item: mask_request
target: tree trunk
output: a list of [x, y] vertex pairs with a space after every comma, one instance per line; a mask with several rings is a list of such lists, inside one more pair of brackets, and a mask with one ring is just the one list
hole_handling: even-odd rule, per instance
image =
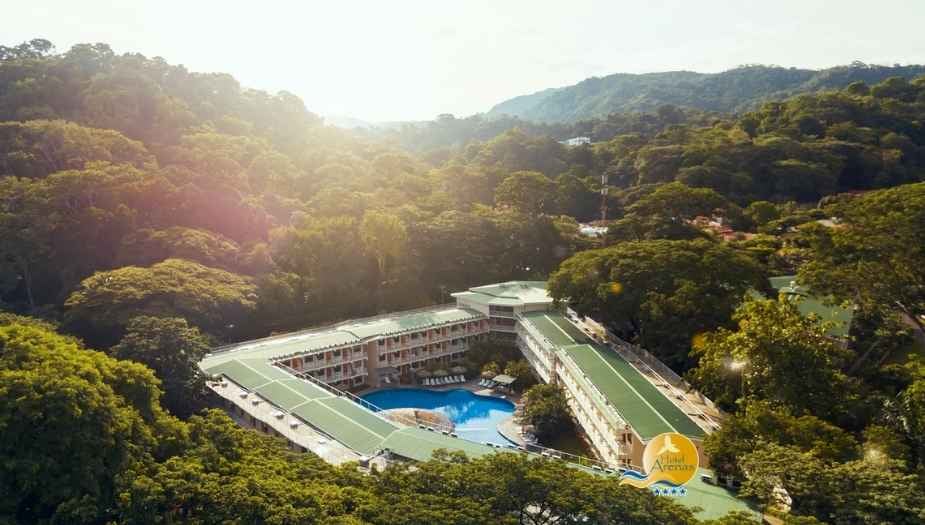
[[27, 262], [21, 258], [18, 257], [25, 284], [30, 313], [35, 311], [35, 303], [32, 288], [32, 280], [31, 273], [29, 270], [29, 266]]

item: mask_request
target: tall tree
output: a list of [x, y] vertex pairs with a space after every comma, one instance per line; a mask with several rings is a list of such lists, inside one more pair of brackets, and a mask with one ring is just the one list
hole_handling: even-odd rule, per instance
[[243, 329], [239, 324], [244, 323], [256, 305], [255, 287], [248, 278], [180, 259], [170, 259], [148, 267], [126, 267], [96, 274], [84, 280], [65, 302], [67, 326], [90, 340], [113, 344], [117, 342], [131, 319], [140, 315], [151, 315], [167, 317], [184, 317], [194, 325], [212, 334], [228, 337]]
[[642, 345], [670, 364], [681, 367], [689, 366], [688, 354], [695, 336], [728, 324], [735, 308], [748, 289], [763, 289], [767, 287], [761, 267], [753, 260], [724, 245], [705, 240], [683, 241], [654, 240], [626, 242], [602, 249], [581, 252], [564, 261], [548, 280], [548, 290], [556, 300], [569, 303], [581, 314], [591, 316], [610, 325], [618, 334]]
[[139, 362], [151, 368], [160, 380], [164, 393], [162, 404], [174, 415], [185, 418], [205, 406], [205, 389], [204, 378], [197, 364], [212, 347], [209, 342], [196, 327], [190, 327], [184, 318], [162, 318], [146, 316], [139, 316], [130, 320], [126, 327], [126, 332], [118, 344], [110, 348], [110, 353], [117, 358]]
[[887, 317], [894, 311], [900, 312], [921, 331], [925, 331], [919, 316], [925, 313], [925, 182], [870, 193], [859, 197], [835, 202], [832, 209], [841, 219], [839, 227], [831, 230], [817, 230], [812, 259], [800, 269], [799, 279], [818, 294], [827, 295], [857, 305], [865, 315]]
[[852, 353], [827, 335], [825, 324], [816, 319], [803, 317], [793, 299], [782, 297], [774, 300], [749, 299], [736, 309], [733, 318], [738, 330], [722, 329], [701, 335], [694, 347], [694, 356], [699, 364], [691, 372], [691, 376], [706, 393], [728, 406], [739, 397], [752, 397], [778, 403], [799, 414], [808, 413], [830, 418], [843, 411], [852, 396], [852, 384], [842, 371]]
[[163, 459], [182, 441], [183, 429], [160, 409], [158, 381], [150, 371], [139, 364], [116, 360], [99, 353], [86, 350], [74, 339], [56, 334], [50, 327], [24, 319], [9, 318], [0, 322], [0, 481], [0, 518], [22, 523], [101, 523], [110, 519], [120, 477], [141, 464], [156, 458]]
[[500, 206], [507, 206], [519, 212], [531, 215], [537, 215], [545, 213], [551, 213], [555, 211], [556, 189], [556, 184], [551, 180], [541, 173], [533, 171], [520, 171], [511, 174], [500, 183], [495, 192], [495, 202]]

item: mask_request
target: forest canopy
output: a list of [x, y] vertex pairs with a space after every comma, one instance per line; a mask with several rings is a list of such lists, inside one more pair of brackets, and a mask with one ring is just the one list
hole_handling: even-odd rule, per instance
[[[450, 293], [481, 284], [519, 279], [545, 280], [557, 302], [598, 319], [622, 339], [650, 350], [729, 413], [722, 428], [705, 440], [717, 473], [742, 480], [741, 496], [772, 510], [782, 489], [792, 496], [791, 523], [922, 523], [925, 416], [922, 317], [925, 313], [925, 77], [876, 79], [766, 103], [732, 116], [663, 104], [648, 113], [620, 113], [565, 125], [443, 116], [435, 122], [385, 134], [355, 133], [328, 126], [295, 95], [243, 88], [230, 74], [195, 72], [135, 53], [116, 54], [107, 44], [78, 44], [63, 53], [39, 39], [0, 48], [0, 453], [0, 521], [54, 523], [259, 522], [280, 523], [512, 523], [558, 516], [566, 523], [698, 523], [689, 509], [546, 460], [529, 461], [516, 455], [476, 460], [444, 455], [411, 468], [400, 464], [370, 476], [287, 451], [282, 443], [241, 429], [208, 405], [196, 361], [217, 345], [383, 312], [447, 302]], [[846, 337], [834, 340], [821, 318], [800, 313], [798, 297], [776, 297], [766, 278], [792, 275], [797, 290], [855, 315]], [[607, 235], [585, 236], [579, 224], [599, 220], [605, 208]], [[568, 146], [558, 140], [576, 131], [594, 137], [591, 144]], [[566, 403], [551, 395], [554, 417]]]

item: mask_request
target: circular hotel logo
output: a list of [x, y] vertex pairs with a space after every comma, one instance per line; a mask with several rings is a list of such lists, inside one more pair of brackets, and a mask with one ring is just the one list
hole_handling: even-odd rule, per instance
[[636, 487], [643, 488], [659, 483], [672, 487], [679, 487], [691, 480], [696, 474], [699, 467], [699, 455], [693, 442], [685, 436], [678, 433], [671, 432], [658, 435], [647, 444], [643, 456], [643, 473], [631, 470], [624, 472], [621, 476], [621, 484], [628, 484]]

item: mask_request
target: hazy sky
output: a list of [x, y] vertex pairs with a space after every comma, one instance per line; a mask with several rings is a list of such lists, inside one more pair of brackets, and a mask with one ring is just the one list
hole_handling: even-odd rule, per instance
[[107, 42], [118, 52], [138, 52], [184, 65], [191, 70], [229, 72], [246, 86], [273, 91], [284, 89], [301, 96], [310, 110], [323, 114], [348, 115], [367, 120], [429, 119], [444, 111], [461, 116], [484, 111], [506, 98], [616, 72], [650, 72], [682, 69], [714, 73], [746, 62], [817, 68], [858, 60], [877, 63], [925, 63], [925, 0], [751, 0], [617, 1], [566, 0], [408, 1], [397, 0], [259, 1], [148, 1], [44, 0], [31, 2], [3, 2], [0, 43], [10, 45], [35, 37], [48, 38], [62, 51], [79, 42]]

